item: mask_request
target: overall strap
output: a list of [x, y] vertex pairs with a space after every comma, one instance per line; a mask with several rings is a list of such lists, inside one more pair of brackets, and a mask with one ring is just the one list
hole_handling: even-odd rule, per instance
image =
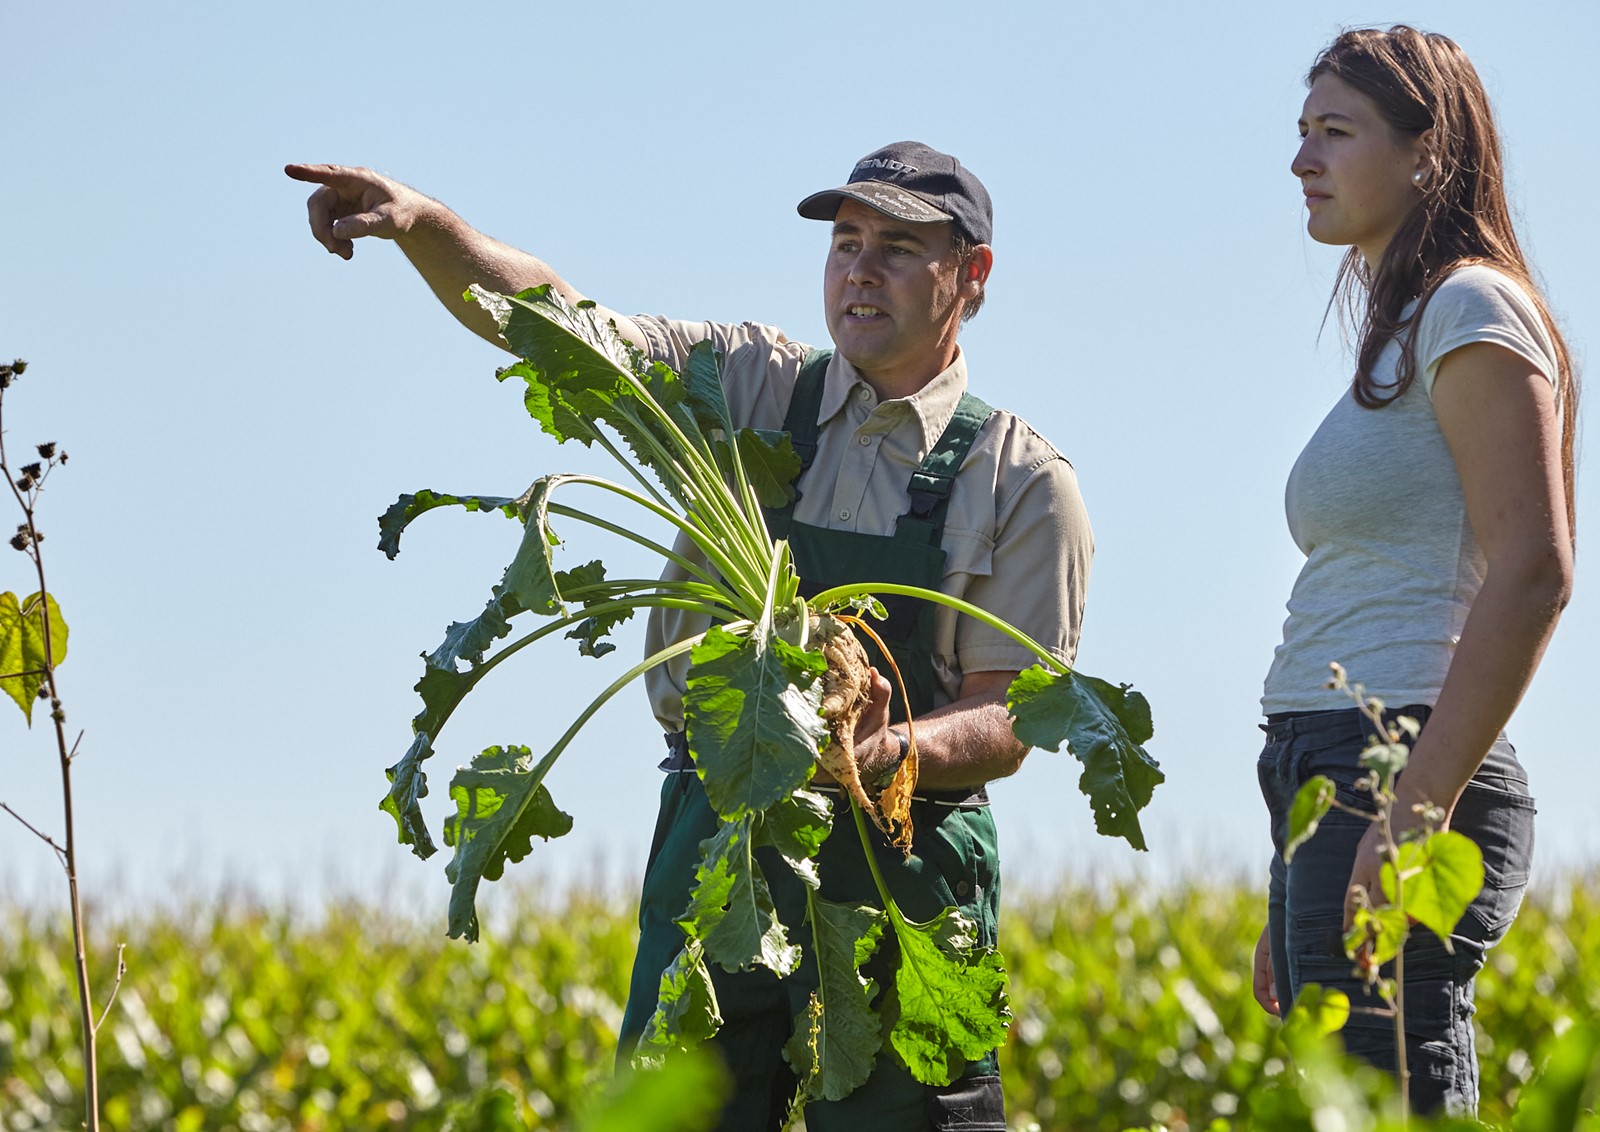
[[814, 348], [802, 362], [783, 427], [802, 463], [793, 481], [794, 488], [792, 497], [783, 507], [766, 511], [769, 530], [775, 539], [787, 537], [800, 496], [798, 484], [814, 461], [819, 430], [818, 417], [824, 390], [826, 369], [834, 351]]
[[818, 417], [824, 390], [824, 379], [833, 350], [813, 349], [803, 361], [785, 419], [784, 430], [790, 434], [794, 449], [801, 458], [801, 468], [796, 478], [796, 482], [803, 477], [814, 459], [819, 428]]
[[897, 532], [908, 533], [925, 531], [930, 544], [940, 544], [951, 489], [956, 475], [963, 463], [980, 429], [995, 409], [970, 393], [964, 393], [943, 433], [910, 479], [907, 490], [911, 508], [898, 519]]

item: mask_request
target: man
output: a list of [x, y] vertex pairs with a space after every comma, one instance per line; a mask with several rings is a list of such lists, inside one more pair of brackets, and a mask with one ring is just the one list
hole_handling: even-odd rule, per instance
[[[825, 314], [834, 352], [811, 351], [769, 326], [695, 323], [609, 313], [621, 333], [653, 358], [680, 369], [694, 343], [709, 338], [722, 355], [727, 399], [737, 425], [788, 429], [810, 460], [797, 482], [798, 500], [767, 518], [775, 537], [788, 537], [808, 592], [850, 581], [900, 582], [944, 590], [1016, 624], [1068, 664], [1074, 658], [1093, 541], [1070, 464], [1022, 421], [967, 394], [966, 361], [956, 341], [960, 327], [979, 307], [992, 266], [990, 198], [980, 181], [953, 158], [915, 142], [885, 146], [857, 163], [845, 185], [804, 198], [798, 212], [833, 226], [824, 272]], [[879, 840], [874, 849], [902, 912], [922, 921], [955, 904], [976, 924], [979, 945], [996, 945], [999, 892], [995, 834], [984, 783], [1016, 772], [1026, 752], [1011, 732], [1004, 694], [1014, 676], [1036, 658], [1008, 638], [948, 608], [892, 608], [884, 634], [911, 695], [920, 763], [911, 858]], [[549, 283], [571, 302], [583, 298], [545, 263], [478, 233], [443, 205], [366, 169], [289, 165], [289, 176], [321, 184], [308, 203], [312, 233], [329, 251], [349, 259], [360, 236], [393, 238], [444, 304], [469, 328], [502, 346], [492, 321], [460, 295], [473, 282], [504, 293]], [[654, 1010], [660, 976], [683, 943], [675, 921], [687, 904], [700, 842], [717, 828], [682, 737], [685, 660], [651, 673], [650, 701], [668, 736], [667, 780], [641, 898], [641, 939], [619, 1051], [627, 1056]], [[805, 967], [787, 981], [763, 971], [714, 974], [725, 1024], [717, 1039], [737, 1082], [722, 1128], [777, 1128], [797, 1085], [781, 1053], [809, 991]], [[808, 1128], [1006, 1128], [993, 1051], [946, 1088], [920, 1085], [886, 1052], [869, 1080], [843, 1101], [808, 1105]], [[856, 735], [856, 758], [866, 784], [892, 775], [907, 749], [907, 730], [882, 676]], [[819, 861], [824, 897], [876, 901], [859, 841], [847, 834], [825, 841]], [[804, 898], [788, 869], [766, 869], [780, 914], [796, 933]], [[646, 630], [651, 651], [705, 626], [658, 614]]]

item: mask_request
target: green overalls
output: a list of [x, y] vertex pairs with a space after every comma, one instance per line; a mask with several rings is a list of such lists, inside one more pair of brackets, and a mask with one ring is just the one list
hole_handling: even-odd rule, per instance
[[[947, 557], [940, 544], [950, 487], [991, 408], [973, 396], [964, 394], [951, 421], [907, 485], [911, 505], [890, 537], [821, 528], [793, 521], [794, 502], [766, 516], [773, 538], [788, 538], [806, 595], [852, 581], [892, 582], [939, 590]], [[806, 961], [784, 981], [764, 969], [733, 974], [711, 967], [724, 1025], [714, 1039], [735, 1077], [735, 1093], [719, 1128], [734, 1132], [779, 1128], [797, 1083], [781, 1052], [816, 982], [803, 885], [771, 849], [756, 852], [790, 939], [806, 946]], [[996, 833], [986, 794], [982, 791], [921, 792], [911, 806], [915, 835], [909, 860], [869, 824], [880, 869], [900, 909], [912, 920], [927, 921], [945, 907], [956, 906], [975, 923], [980, 946], [996, 945], [999, 891]], [[684, 935], [675, 922], [686, 908], [700, 857], [700, 842], [716, 834], [717, 822], [680, 736], [669, 736], [668, 772], [641, 895], [640, 939], [617, 1055], [625, 1064], [655, 1008], [661, 974], [683, 946]], [[969, 1065], [963, 1078], [942, 1090], [923, 1085], [882, 1052], [872, 1078], [843, 1101], [812, 1103], [805, 1112], [809, 1132], [869, 1128], [876, 1132], [951, 1127], [1004, 1130], [995, 1052]], [[933, 710], [936, 682], [932, 662], [934, 607], [929, 603], [888, 596], [889, 621], [874, 625], [895, 656], [916, 715]], [[830, 901], [881, 904], [842, 792], [832, 791], [835, 827], [818, 854], [822, 897]], [[813, 351], [801, 371], [784, 425], [803, 461], [802, 479], [815, 451], [825, 370], [831, 352]], [[886, 985], [889, 935], [863, 972]], [[875, 666], [889, 675], [874, 645], [863, 641]], [[897, 693], [891, 714], [899, 722], [905, 715]]]

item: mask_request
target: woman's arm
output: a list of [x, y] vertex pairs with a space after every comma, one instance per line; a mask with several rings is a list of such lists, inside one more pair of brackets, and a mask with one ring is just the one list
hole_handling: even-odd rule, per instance
[[[1572, 588], [1573, 552], [1567, 517], [1559, 424], [1553, 384], [1526, 359], [1502, 346], [1480, 341], [1451, 351], [1440, 363], [1433, 391], [1435, 413], [1456, 464], [1470, 524], [1487, 561], [1486, 578], [1467, 618], [1440, 696], [1397, 786], [1396, 833], [1419, 823], [1411, 805], [1425, 800], [1450, 811], [1525, 692]], [[1378, 892], [1380, 838], [1375, 825], [1360, 846], [1350, 882]], [[1346, 899], [1346, 926], [1354, 906]]]

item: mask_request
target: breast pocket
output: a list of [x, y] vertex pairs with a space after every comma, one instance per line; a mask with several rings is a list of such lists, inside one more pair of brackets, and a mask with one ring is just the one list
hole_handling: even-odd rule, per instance
[[[996, 607], [989, 583], [993, 569], [994, 542], [986, 533], [973, 529], [946, 527], [941, 543], [946, 555], [943, 578], [937, 587], [944, 593], [973, 602], [1008, 621], [1016, 622], [1013, 612]], [[960, 680], [959, 652], [975, 641], [993, 644], [1009, 640], [973, 619], [941, 605], [934, 611], [934, 667], [939, 680], [953, 699]]]
[[946, 592], [959, 593], [971, 585], [974, 579], [985, 578], [992, 574], [994, 545], [993, 539], [980, 530], [947, 527], [943, 534], [942, 545], [946, 553], [945, 574]]

